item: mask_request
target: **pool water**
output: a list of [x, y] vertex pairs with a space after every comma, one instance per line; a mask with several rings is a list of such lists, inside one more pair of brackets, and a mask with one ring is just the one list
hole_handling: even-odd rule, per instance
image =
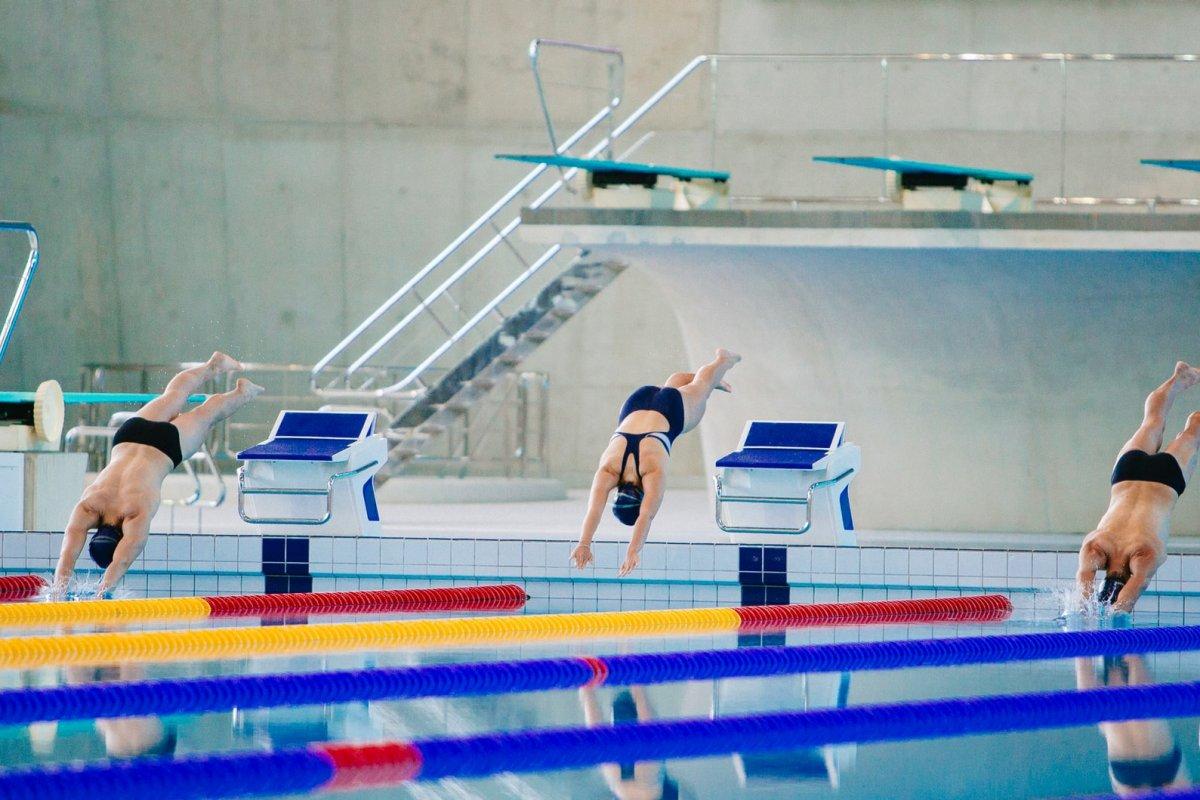
[[[1113, 659], [1055, 660], [990, 665], [734, 679], [459, 698], [445, 698], [245, 710], [158, 719], [79, 721], [0, 728], [0, 763], [7, 767], [163, 753], [185, 754], [277, 749], [324, 741], [364, 742], [468, 735], [496, 731], [636, 723], [638, 719], [702, 718], [976, 695], [1072, 689], [1093, 683], [1177, 682], [1196, 678], [1200, 654], [1188, 651]], [[1125, 761], [1160, 756], [1178, 745], [1183, 755], [1182, 777], [1197, 762], [1197, 718], [1039, 731], [883, 744], [834, 746], [771, 755], [737, 754], [737, 741], [730, 741], [728, 756], [603, 766], [552, 773], [510, 773], [483, 779], [439, 781], [348, 793], [346, 797], [479, 798], [796, 798], [928, 798], [1059, 797], [1113, 791], [1108, 752]], [[114, 680], [309, 671], [439, 663], [834, 642], [1058, 631], [1053, 600], [1026, 606], [1006, 622], [795, 629], [783, 634], [732, 634], [530, 644], [236, 660], [0, 672], [0, 686], [7, 688]], [[534, 597], [522, 614], [645, 608], [665, 603], [642, 599], [596, 599]], [[1200, 614], [1134, 614], [1134, 626], [1200, 624]], [[256, 619], [187, 622], [186, 627], [264, 624]], [[310, 622], [414, 617], [409, 615], [310, 618]], [[835, 599], [859, 600], [869, 593], [843, 588]], [[708, 598], [687, 602], [675, 598], [671, 607], [714, 605]], [[31, 634], [31, 630], [5, 631], [4, 636]], [[185, 627], [181, 623], [142, 627]]]

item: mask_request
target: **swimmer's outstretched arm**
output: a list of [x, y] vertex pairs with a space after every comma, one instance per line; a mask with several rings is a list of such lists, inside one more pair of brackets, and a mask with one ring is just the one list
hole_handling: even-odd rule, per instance
[[618, 476], [607, 470], [599, 468], [595, 474], [589, 494], [588, 510], [582, 523], [580, 541], [571, 556], [571, 560], [578, 569], [583, 569], [593, 558], [590, 547], [609, 496], [618, 484]]
[[122, 520], [121, 528], [123, 536], [117, 545], [111, 563], [104, 574], [97, 592], [101, 594], [114, 588], [120, 581], [144, 548], [148, 535], [152, 514], [140, 513]]
[[634, 527], [634, 532], [627, 550], [626, 558], [619, 569], [618, 576], [622, 577], [631, 573], [638, 565], [641, 550], [647, 539], [651, 525], [661, 506], [665, 492], [665, 478], [661, 470], [642, 474], [642, 486], [644, 493], [639, 515]]
[[91, 511], [80, 502], [75, 507], [66, 527], [54, 578], [53, 591], [58, 592], [64, 591], [74, 571], [77, 560], [86, 542], [88, 529], [99, 523], [99, 515]]

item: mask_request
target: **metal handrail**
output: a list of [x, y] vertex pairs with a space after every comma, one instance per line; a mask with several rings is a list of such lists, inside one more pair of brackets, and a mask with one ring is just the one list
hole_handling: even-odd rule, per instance
[[39, 240], [36, 230], [30, 223], [0, 220], [0, 231], [23, 232], [28, 237], [29, 251], [16, 291], [0, 332], [0, 363], [2, 363], [6, 353], [18, 319], [30, 289], [32, 280], [37, 270], [40, 260]]
[[[618, 48], [601, 46], [555, 39], [535, 38], [529, 45], [529, 55], [537, 94], [553, 153], [559, 151], [558, 143], [541, 76], [540, 65], [540, 51], [542, 47], [552, 47], [577, 50], [584, 52], [607, 56], [609, 89], [609, 107], [614, 111], [620, 104], [624, 91], [624, 61], [622, 51]], [[609, 114], [608, 158], [612, 159], [613, 124], [614, 114]]]
[[[314, 392], [321, 393], [326, 387], [318, 386], [320, 375], [336, 359], [340, 356], [371, 326], [413, 291], [415, 286], [444, 263], [471, 237], [489, 223], [513, 200], [548, 169], [547, 165], [541, 164], [536, 166], [402, 286], [378, 307], [349, 334], [311, 368], [311, 386]], [[598, 112], [561, 145], [555, 152], [563, 153], [576, 144], [612, 112], [612, 108], [607, 106]], [[473, 257], [473, 263], [477, 263], [485, 255], [496, 247], [503, 237], [496, 236]], [[357, 359], [355, 364], [345, 370], [341, 377], [348, 380], [353, 371], [362, 365], [364, 359]], [[432, 297], [423, 299], [417, 307], [416, 314], [426, 309]]]

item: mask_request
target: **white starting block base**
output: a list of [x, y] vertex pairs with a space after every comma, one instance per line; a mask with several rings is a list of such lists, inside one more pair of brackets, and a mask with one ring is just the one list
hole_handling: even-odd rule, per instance
[[861, 468], [861, 451], [857, 446], [843, 442], [844, 422], [808, 422], [752, 421], [746, 426], [739, 449], [717, 460], [715, 515], [718, 528], [735, 537], [740, 534], [781, 534], [804, 537], [805, 543], [852, 546], [856, 544], [847, 487]]
[[241, 519], [265, 532], [277, 533], [280, 526], [310, 527], [324, 535], [367, 536], [380, 534], [380, 519], [372, 479], [387, 460], [387, 442], [384, 436], [374, 435], [375, 413], [282, 411], [269, 439], [238, 454], [244, 465], [239, 471], [238, 511]]
[[82, 453], [0, 452], [0, 530], [60, 531], [65, 528], [71, 513], [84, 488], [87, 455]]

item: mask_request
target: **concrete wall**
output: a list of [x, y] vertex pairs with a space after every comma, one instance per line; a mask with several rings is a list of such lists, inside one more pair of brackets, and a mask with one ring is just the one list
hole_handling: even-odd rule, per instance
[[[442, 246], [520, 173], [491, 159], [493, 152], [545, 148], [524, 53], [533, 35], [619, 44], [627, 52], [629, 97], [638, 101], [700, 51], [788, 51], [1029, 50], [1187, 51], [1200, 24], [1200, 7], [1170, 2], [1005, 2], [694, 0], [650, 3], [639, 0], [444, 0], [440, 2], [207, 0], [132, 2], [88, 0], [0, 0], [0, 216], [33, 220], [45, 236], [44, 267], [0, 385], [31, 387], [46, 376], [70, 380], [85, 360], [170, 361], [200, 357], [219, 346], [245, 359], [312, 363], [363, 313]], [[822, 190], [831, 173], [809, 167], [807, 157], [818, 150], [878, 151], [877, 68], [755, 74], [731, 66], [719, 79], [717, 160], [735, 169], [740, 192]], [[552, 462], [557, 473], [581, 481], [602, 446], [621, 398], [631, 385], [660, 379], [689, 361], [669, 307], [673, 298], [635, 271], [626, 275], [540, 352], [532, 366], [550, 371], [554, 387]], [[1019, 79], [980, 67], [966, 76], [896, 69], [892, 97], [910, 96], [891, 111], [895, 153], [974, 157], [1044, 170], [1055, 185], [1057, 97], [1034, 68], [1023, 68]], [[1153, 174], [1128, 162], [1131, 134], [1150, 152], [1182, 156], [1197, 130], [1195, 86], [1175, 81], [1179, 70], [1153, 67], [1114, 81], [1080, 67], [1070, 116], [1079, 190], [1125, 187], [1181, 194], [1193, 188], [1186, 175]], [[709, 156], [707, 86], [697, 81], [656, 114], [645, 156], [698, 161]], [[551, 87], [566, 127], [600, 103], [597, 92]], [[678, 480], [701, 479], [699, 443], [685, 439], [675, 457]], [[873, 193], [873, 178], [836, 178]]]

